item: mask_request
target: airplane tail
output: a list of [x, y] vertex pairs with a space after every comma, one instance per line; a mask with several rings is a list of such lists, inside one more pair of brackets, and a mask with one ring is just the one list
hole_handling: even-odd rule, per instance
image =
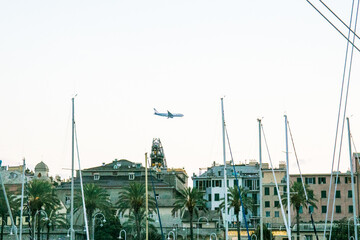
[[155, 113], [158, 113], [158, 111], [154, 108], [153, 108]]

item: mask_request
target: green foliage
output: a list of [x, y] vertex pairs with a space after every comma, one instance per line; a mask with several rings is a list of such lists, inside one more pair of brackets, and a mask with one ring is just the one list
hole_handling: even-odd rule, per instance
[[181, 216], [184, 211], [189, 211], [190, 221], [190, 234], [191, 240], [193, 240], [193, 219], [194, 213], [197, 217], [200, 209], [206, 211], [206, 201], [203, 197], [203, 193], [201, 193], [198, 189], [189, 187], [183, 189], [179, 191], [180, 194], [177, 198], [174, 204], [174, 207], [172, 211], [173, 216], [179, 209], [181, 213]]
[[[86, 210], [89, 223], [90, 223], [92, 218], [95, 211], [100, 211], [106, 215], [106, 216], [110, 215], [112, 206], [111, 207], [110, 197], [106, 190], [106, 189], [100, 187], [96, 185], [91, 183], [92, 184], [85, 184], [84, 187], [84, 193]], [[83, 209], [83, 205], [81, 191], [80, 191], [75, 195], [74, 200], [74, 204], [75, 212]]]
[[[313, 190], [309, 189], [309, 185], [305, 184], [305, 190], [304, 192], [304, 188], [301, 182], [294, 182], [290, 188], [291, 195], [290, 196], [290, 203], [293, 207], [296, 213], [297, 231], [297, 239], [299, 240], [300, 238], [300, 226], [299, 228], [300, 220], [300, 207], [306, 208], [307, 210], [308, 205], [317, 208], [316, 203], [318, 201], [314, 196]], [[287, 205], [287, 195], [285, 191], [282, 197], [282, 202], [286, 207]], [[305, 191], [307, 193], [308, 199], [309, 200], [306, 199]]]
[[[240, 223], [239, 214], [243, 204], [245, 209], [245, 213], [247, 213], [247, 210], [253, 207], [253, 202], [251, 198], [247, 197], [248, 191], [241, 187], [233, 186], [235, 187], [229, 187], [228, 190], [228, 207], [230, 208], [234, 208], [234, 214], [236, 215], [237, 223], [237, 230], [238, 240], [240, 240]], [[226, 199], [222, 198], [222, 202], [219, 207], [221, 208], [219, 209], [224, 209], [225, 205], [225, 200]], [[240, 190], [241, 195], [241, 199], [240, 201], [239, 188]]]
[[[336, 222], [334, 222], [332, 230], [332, 239], [341, 240], [348, 240], [352, 235], [354, 238], [354, 225], [352, 219], [350, 220], [349, 227], [350, 236], [348, 236], [348, 219], [344, 218]], [[358, 238], [360, 238], [359, 229], [358, 227]]]
[[[108, 218], [111, 214], [111, 210], [112, 206], [110, 201], [110, 197], [106, 190], [106, 189], [100, 187], [92, 183], [90, 184], [84, 184], [84, 194], [86, 211], [89, 227], [91, 234], [93, 228], [92, 223], [92, 219], [95, 212], [102, 212]], [[83, 209], [83, 205], [81, 191], [79, 191], [74, 198], [74, 204], [75, 212]]]
[[[145, 185], [140, 183], [134, 182], [125, 187], [123, 191], [119, 193], [119, 198], [117, 204], [119, 211], [123, 214], [127, 213], [129, 218], [128, 223], [133, 225], [131, 226], [136, 229], [136, 233], [132, 234], [138, 239], [141, 240], [141, 231], [145, 229], [142, 228], [145, 218], [145, 214], [146, 194], [146, 189]], [[148, 199], [149, 213], [153, 212], [155, 205], [155, 201], [153, 197], [149, 196]]]
[[[32, 227], [36, 223], [34, 222], [36, 213], [41, 210], [46, 209], [57, 209], [60, 205], [60, 201], [55, 193], [55, 189], [51, 182], [45, 180], [35, 179], [28, 184], [27, 183], [26, 190], [26, 195], [28, 203], [29, 210], [32, 217]], [[40, 216], [37, 216], [38, 224], [37, 222], [38, 228], [38, 238], [40, 238]], [[35, 236], [35, 231], [32, 235]]]
[[[263, 238], [264, 236], [263, 240], [272, 240], [274, 239], [272, 234], [270, 230], [267, 228], [265, 224], [263, 224]], [[253, 232], [253, 236], [255, 234], [258, 240], [259, 238], [260, 240], [260, 225], [258, 225], [254, 233]]]
[[[8, 191], [8, 189], [5, 189], [9, 203], [13, 216], [16, 216], [17, 213], [19, 208], [20, 208], [20, 204], [19, 199], [17, 199], [15, 195]], [[1, 185], [0, 186], [0, 216], [2, 220], [6, 221], [6, 220], [9, 215], [8, 209], [7, 206], [3, 192], [3, 189]], [[1, 240], [3, 239], [4, 225], [5, 224], [1, 224], [0, 237]]]
[[41, 223], [43, 227], [47, 230], [47, 240], [49, 240], [50, 233], [51, 229], [52, 231], [56, 228], [54, 227], [61, 227], [65, 229], [69, 228], [66, 226], [68, 225], [65, 217], [64, 214], [61, 214], [57, 211], [59, 211], [60, 207], [57, 207], [53, 209], [49, 208], [45, 208], [45, 212], [47, 213], [48, 218], [46, 221], [43, 217], [41, 220], [42, 220]]
[[29, 208], [32, 216], [34, 216], [38, 210], [40, 210], [44, 208], [54, 209], [61, 204], [55, 192], [55, 189], [53, 185], [49, 182], [45, 180], [43, 180], [35, 179], [28, 184], [26, 188], [26, 193], [28, 200], [29, 204]]
[[109, 215], [107, 218], [105, 223], [103, 223], [103, 226], [97, 225], [95, 229], [95, 239], [98, 240], [118, 239], [120, 230], [121, 230], [120, 220], [113, 215]]

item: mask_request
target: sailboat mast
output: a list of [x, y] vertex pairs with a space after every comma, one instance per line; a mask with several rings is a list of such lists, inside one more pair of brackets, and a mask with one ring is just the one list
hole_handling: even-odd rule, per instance
[[351, 175], [352, 196], [353, 207], [354, 225], [355, 236], [355, 240], [358, 240], [357, 220], [357, 211], [355, 202], [356, 198], [354, 182], [354, 173], [352, 157], [351, 138], [350, 127], [349, 118], [347, 118], [348, 132], [349, 150], [350, 163]]
[[225, 211], [224, 215], [225, 233], [225, 240], [228, 240], [228, 227], [227, 216], [228, 212], [227, 193], [227, 178], [226, 163], [226, 159], [225, 140], [225, 126], [224, 111], [223, 102], [223, 98], [221, 98], [222, 119], [222, 124], [223, 142], [223, 152], [224, 170], [224, 182], [223, 186], [225, 197], [225, 204], [224, 211]]
[[262, 180], [262, 157], [261, 138], [261, 119], [258, 119], [259, 127], [259, 166], [259, 187], [260, 193], [259, 191], [260, 209], [260, 240], [263, 240], [263, 203], [262, 199], [263, 195]]
[[71, 179], [71, 208], [70, 225], [70, 240], [74, 240], [74, 127], [75, 123], [74, 114], [74, 96], [72, 99], [72, 157], [71, 155], [72, 160]]
[[[286, 146], [286, 168], [287, 186], [287, 199], [288, 217], [288, 234], [290, 238], [291, 236], [291, 220], [290, 195], [290, 186], [289, 167], [289, 161], [288, 142], [288, 126], [287, 115], [284, 115], [285, 119], [285, 128]], [[299, 227], [298, 225], [297, 227]]]
[[20, 223], [19, 238], [22, 239], [22, 235], [23, 221], [23, 214], [24, 198], [24, 192], [25, 176], [25, 168], [26, 170], [25, 157], [23, 160], [23, 164], [22, 181], [22, 185], [21, 196], [21, 200], [20, 217]]
[[149, 213], [148, 206], [148, 177], [147, 160], [147, 153], [145, 153], [145, 187], [146, 203], [146, 240], [148, 240], [148, 211]]

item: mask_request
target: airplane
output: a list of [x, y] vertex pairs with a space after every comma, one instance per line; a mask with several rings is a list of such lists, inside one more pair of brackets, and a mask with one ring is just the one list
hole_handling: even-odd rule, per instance
[[168, 113], [159, 113], [154, 107], [154, 115], [165, 117], [170, 118], [178, 117], [182, 117], [185, 115], [178, 113], [172, 113], [168, 111], [166, 112]]

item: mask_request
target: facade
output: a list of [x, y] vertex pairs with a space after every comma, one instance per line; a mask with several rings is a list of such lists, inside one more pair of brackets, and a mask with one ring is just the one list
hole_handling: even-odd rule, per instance
[[[277, 229], [285, 228], [283, 220], [283, 216], [281, 211], [279, 199], [277, 192], [276, 186], [272, 171], [267, 163], [262, 166], [263, 180], [262, 179], [263, 187], [263, 199], [262, 197], [263, 205], [263, 220], [264, 224], [266, 224], [268, 228]], [[279, 190], [281, 195], [286, 191], [286, 167], [282, 162], [278, 168], [274, 170], [275, 175]], [[286, 209], [283, 210], [286, 211]]]
[[[118, 199], [119, 194], [123, 188], [133, 182], [145, 183], [145, 167], [143, 167], [141, 163], [137, 163], [122, 159], [121, 160], [115, 159], [113, 162], [99, 166], [82, 170], [83, 184], [93, 183], [107, 190], [107, 192], [113, 205], [115, 205]], [[158, 201], [159, 209], [163, 227], [171, 229], [175, 227], [181, 226], [181, 217], [178, 212], [174, 217], [171, 213], [177, 195], [179, 190], [187, 187], [188, 181], [188, 177], [186, 171], [182, 169], [156, 168], [156, 170], [149, 169], [148, 174], [148, 183], [151, 188], [153, 180], [156, 192], [155, 196]], [[66, 182], [57, 187], [57, 191], [60, 199], [68, 209], [70, 206], [71, 182]], [[80, 185], [79, 172], [77, 172], [74, 183], [76, 191], [79, 191]], [[159, 223], [155, 212], [152, 217], [155, 220], [154, 225], [158, 227]], [[78, 222], [74, 224], [82, 226], [83, 222], [82, 218], [78, 218]], [[118, 215], [121, 221], [126, 221], [126, 216]], [[148, 193], [152, 195], [151, 191]]]
[[[203, 173], [198, 176], [193, 175], [193, 187], [198, 189], [204, 193], [204, 197], [207, 201], [207, 208], [210, 210], [216, 210], [220, 212], [219, 207], [223, 200], [225, 195], [224, 186], [224, 165], [214, 165], [210, 167]], [[248, 197], [252, 199], [255, 203], [253, 209], [247, 211], [246, 219], [250, 219], [250, 225], [256, 225], [259, 221], [259, 167], [258, 163], [251, 160], [249, 164], [245, 164], [235, 165], [235, 170], [237, 174], [239, 185], [248, 191]], [[227, 178], [227, 186], [232, 187], [236, 186], [235, 172], [229, 162], [226, 168]], [[233, 209], [229, 208], [228, 221], [230, 227], [236, 227], [236, 216]], [[243, 225], [245, 225], [242, 212], [241, 210], [239, 216]]]

